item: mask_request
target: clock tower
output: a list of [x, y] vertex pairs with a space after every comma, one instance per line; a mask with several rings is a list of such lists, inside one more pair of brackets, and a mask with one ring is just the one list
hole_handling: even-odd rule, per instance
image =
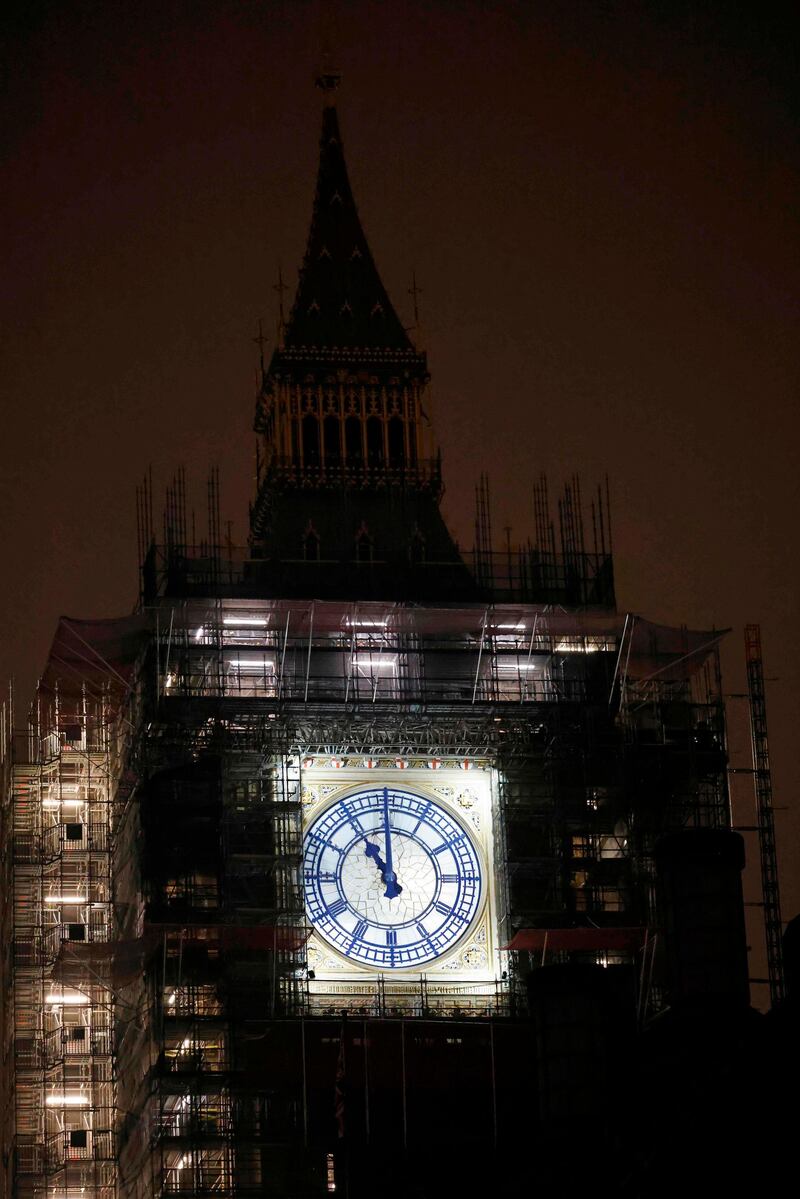
[[[139, 497], [142, 588], [137, 612], [113, 621], [60, 621], [24, 743], [1, 721], [0, 753], [13, 851], [5, 893], [13, 896], [12, 999], [5, 1043], [14, 1058], [14, 1193], [22, 1199], [136, 1199], [344, 1195], [390, 1199], [510, 1191], [563, 1189], [567, 1160], [573, 1185], [590, 1185], [636, 1114], [619, 1085], [632, 1032], [683, 992], [747, 993], [738, 850], [731, 844], [718, 632], [662, 627], [615, 606], [607, 489], [583, 505], [579, 479], [565, 485], [552, 518], [546, 481], [534, 483], [533, 538], [494, 554], [486, 482], [478, 486], [475, 548], [459, 549], [441, 516], [442, 472], [426, 402], [429, 370], [384, 289], [355, 208], [334, 101], [338, 77], [320, 77], [323, 104], [319, 165], [309, 237], [292, 306], [258, 382], [255, 422], [261, 450], [247, 546], [237, 550], [221, 538], [216, 477], [210, 478], [208, 537], [190, 538], [182, 476], [168, 489], [163, 541], [155, 543], [149, 487]], [[650, 1127], [630, 1139], [649, 1154]]]

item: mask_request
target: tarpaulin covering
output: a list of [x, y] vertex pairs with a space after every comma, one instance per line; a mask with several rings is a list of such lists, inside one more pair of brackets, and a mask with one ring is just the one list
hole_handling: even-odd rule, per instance
[[136, 661], [147, 641], [153, 618], [148, 612], [119, 618], [100, 620], [81, 620], [65, 617], [59, 619], [41, 682], [43, 690], [55, 690], [56, 686], [62, 695], [80, 695], [84, 685], [93, 696], [103, 692], [117, 698], [127, 691]]
[[146, 935], [140, 938], [122, 939], [115, 942], [63, 944], [52, 969], [51, 976], [54, 981], [70, 985], [79, 985], [89, 974], [89, 982], [105, 983], [108, 978], [113, 986], [123, 986], [135, 980], [143, 971], [146, 959], [159, 943], [157, 938]]
[[147, 932], [150, 936], [165, 934], [183, 937], [185, 945], [195, 942], [224, 950], [293, 951], [303, 947], [311, 931], [287, 925], [266, 924], [262, 925], [215, 925], [198, 926], [168, 923], [162, 924], [154, 922], [148, 925]]
[[612, 927], [608, 928], [578, 927], [579, 928], [531, 929], [519, 930], [505, 949], [513, 951], [556, 951], [563, 950], [580, 951], [622, 950], [635, 951], [642, 947], [646, 938], [647, 930], [640, 927]]
[[203, 927], [178, 924], [152, 924], [148, 925], [141, 937], [96, 943], [63, 943], [50, 975], [54, 981], [72, 985], [79, 984], [88, 972], [91, 981], [103, 982], [109, 975], [113, 985], [124, 985], [134, 980], [143, 971], [147, 958], [161, 946], [165, 935], [182, 938], [184, 945], [199, 944], [222, 950], [273, 952], [296, 951], [304, 945], [309, 935], [309, 930], [279, 925], [238, 926], [224, 925]]
[[[633, 681], [654, 677], [666, 681], [686, 679], [700, 669], [727, 630], [693, 630], [654, 623], [632, 614], [597, 611], [572, 611], [539, 605], [406, 606], [387, 602], [344, 603], [340, 602], [275, 599], [267, 600], [229, 600], [210, 611], [211, 601], [194, 601], [174, 607], [163, 604], [162, 625], [195, 631], [207, 621], [257, 611], [274, 637], [351, 636], [366, 629], [389, 645], [392, 635], [413, 635], [421, 638], [480, 642], [485, 635], [498, 635], [533, 654], [558, 653], [564, 647], [579, 649], [581, 639], [590, 638], [589, 653], [601, 647], [619, 654], [619, 670]], [[64, 617], [59, 620], [41, 685], [52, 690], [57, 682], [62, 694], [79, 694], [82, 686], [113, 693], [125, 692], [139, 654], [155, 631], [157, 615], [152, 610], [116, 619], [80, 620]]]
[[628, 632], [630, 647], [629, 654], [627, 638], [623, 644], [624, 667], [628, 676], [635, 680], [658, 679], [662, 681], [680, 681], [692, 676], [700, 668], [728, 630], [701, 631], [661, 625], [631, 615], [629, 619]]

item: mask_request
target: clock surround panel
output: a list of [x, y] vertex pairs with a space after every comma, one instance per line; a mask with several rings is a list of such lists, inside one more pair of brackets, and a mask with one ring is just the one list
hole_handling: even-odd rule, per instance
[[483, 855], [473, 832], [448, 804], [423, 787], [371, 781], [347, 788], [313, 814], [304, 837], [303, 870], [308, 920], [321, 940], [348, 964], [381, 972], [435, 968], [458, 947], [475, 927], [486, 902], [488, 881]]

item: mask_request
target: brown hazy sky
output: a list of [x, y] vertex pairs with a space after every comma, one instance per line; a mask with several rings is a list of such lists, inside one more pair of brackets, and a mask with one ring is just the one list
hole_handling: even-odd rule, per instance
[[[437, 430], [444, 454], [447, 516], [464, 542], [471, 540], [472, 488], [481, 468], [491, 475], [497, 541], [505, 523], [521, 538], [531, 527], [530, 476], [545, 469], [555, 484], [577, 469], [587, 485], [610, 472], [620, 607], [695, 627], [733, 626], [724, 658], [727, 690], [743, 690], [742, 625], [752, 619], [763, 626], [776, 802], [794, 810], [778, 813], [785, 917], [800, 911], [800, 827], [795, 716], [800, 685], [797, 634], [798, 149], [797, 46], [791, 6], [668, 2], [340, 3], [334, 44], [345, 78], [339, 106], [346, 153], [363, 223], [388, 289], [408, 322], [411, 269], [422, 288], [422, 344], [430, 353]], [[22, 715], [58, 615], [107, 616], [129, 611], [136, 598], [134, 485], [151, 463], [159, 490], [181, 463], [196, 481], [198, 510], [208, 466], [221, 465], [224, 514], [242, 541], [252, 488], [255, 333], [259, 316], [273, 328], [277, 263], [293, 285], [309, 220], [317, 153], [319, 100], [311, 85], [321, 26], [318, 3], [28, 2], [4, 16], [2, 359], [0, 511], [5, 547], [0, 678], [15, 675]], [[731, 701], [733, 764], [749, 764], [742, 700]], [[749, 779], [738, 780], [737, 819], [751, 824]]]

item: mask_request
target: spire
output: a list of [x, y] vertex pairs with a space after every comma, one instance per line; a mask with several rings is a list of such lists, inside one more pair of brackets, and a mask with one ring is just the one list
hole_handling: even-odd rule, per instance
[[293, 306], [286, 327], [284, 346], [289, 349], [312, 347], [410, 351], [413, 347], [390, 301], [377, 271], [358, 216], [347, 173], [334, 99], [340, 76], [333, 70], [319, 73], [316, 82], [324, 97], [319, 166], [310, 232]]

